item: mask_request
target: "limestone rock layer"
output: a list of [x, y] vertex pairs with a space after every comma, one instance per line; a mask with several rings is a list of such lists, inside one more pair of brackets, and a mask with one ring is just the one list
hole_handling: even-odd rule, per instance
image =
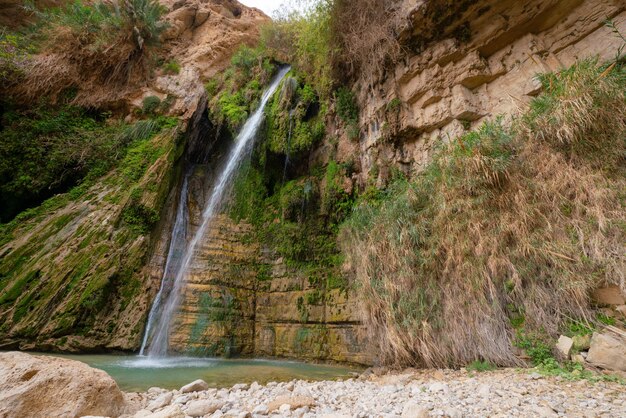
[[[410, 51], [407, 58], [372, 85], [364, 80], [358, 81], [362, 139], [358, 145], [361, 165], [361, 182], [365, 181], [372, 167], [393, 164], [410, 173], [419, 172], [427, 163], [439, 141], [448, 141], [483, 122], [487, 118], [515, 114], [541, 91], [535, 75], [569, 67], [578, 60], [593, 57], [602, 61], [614, 58], [622, 41], [605, 24], [607, 19], [612, 20], [623, 34], [626, 30], [626, 6], [622, 0], [548, 0], [500, 1], [490, 0], [458, 2], [441, 7], [442, 1], [435, 0], [423, 2], [404, 2], [409, 26], [400, 37]], [[382, 169], [379, 175], [383, 181], [389, 173]], [[395, 144], [386, 143], [389, 137], [395, 138]], [[444, 9], [452, 16], [442, 15]]]

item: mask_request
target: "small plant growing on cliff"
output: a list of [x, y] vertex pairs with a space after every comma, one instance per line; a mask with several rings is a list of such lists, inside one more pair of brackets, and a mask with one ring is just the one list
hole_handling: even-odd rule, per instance
[[159, 97], [155, 96], [148, 96], [143, 99], [142, 106], [142, 113], [145, 115], [154, 115], [159, 107], [161, 106], [161, 101]]
[[218, 80], [214, 79], [211, 79], [205, 83], [205, 90], [209, 97], [209, 101], [217, 93], [219, 88], [219, 84]]
[[623, 52], [626, 47], [626, 36], [623, 35], [617, 27], [614, 21], [610, 19], [605, 21], [605, 25], [616, 37], [622, 41], [621, 45], [619, 46], [614, 59], [615, 63], [619, 63], [624, 60]]
[[179, 63], [175, 60], [171, 60], [164, 65], [164, 70], [165, 74], [172, 75], [176, 75], [180, 73], [181, 69], [181, 67]]
[[335, 99], [337, 114], [346, 125], [348, 137], [352, 140], [358, 139], [360, 132], [358, 124], [359, 118], [359, 110], [356, 99], [353, 92], [349, 89], [345, 87], [340, 87], [335, 94]]
[[397, 97], [388, 102], [386, 106], [386, 111], [392, 113], [399, 112], [401, 108], [402, 104], [401, 100]]
[[345, 87], [340, 87], [336, 92], [335, 96], [335, 100], [337, 109], [337, 114], [346, 124], [358, 122], [358, 115], [359, 111], [354, 94], [351, 90]]
[[0, 85], [13, 81], [18, 75], [22, 73], [22, 68], [28, 53], [28, 48], [23, 47], [23, 41], [18, 35], [9, 33], [0, 28]]
[[251, 75], [252, 68], [258, 63], [259, 57], [255, 50], [247, 46], [243, 46], [237, 50], [231, 59], [232, 66], [243, 72], [243, 73], [247, 78]]
[[218, 103], [220, 113], [218, 116], [221, 120], [225, 121], [233, 133], [239, 128], [248, 117], [248, 108], [246, 105], [246, 101], [241, 92], [234, 93], [236, 94], [224, 93], [220, 96]]

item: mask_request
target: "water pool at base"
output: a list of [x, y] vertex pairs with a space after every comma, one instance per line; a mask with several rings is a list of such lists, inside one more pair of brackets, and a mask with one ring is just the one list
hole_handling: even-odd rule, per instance
[[212, 387], [229, 387], [238, 383], [251, 383], [256, 381], [262, 384], [272, 381], [287, 381], [295, 379], [312, 380], [332, 380], [340, 378], [349, 378], [357, 369], [340, 366], [271, 360], [243, 359], [232, 360], [228, 359], [173, 357], [162, 359], [134, 356], [104, 355], [65, 355], [49, 354], [57, 357], [66, 358], [83, 362], [95, 368], [102, 369], [114, 378], [123, 391], [144, 391], [154, 386], [170, 389], [178, 389], [182, 386], [197, 379], [203, 379]]

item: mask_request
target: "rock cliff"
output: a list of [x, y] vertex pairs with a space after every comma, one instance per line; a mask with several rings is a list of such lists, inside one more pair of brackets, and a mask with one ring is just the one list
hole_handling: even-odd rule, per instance
[[[97, 85], [108, 93], [101, 95], [82, 84], [77, 93], [93, 104], [128, 112], [127, 121], [132, 121], [146, 96], [173, 97], [169, 113], [180, 121], [176, 128], [157, 129], [152, 122], [144, 123], [134, 135], [139, 137], [117, 168], [94, 182], [85, 182], [68, 193], [58, 195], [3, 227], [0, 254], [0, 346], [6, 348], [75, 351], [114, 349], [133, 350], [139, 346], [146, 317], [156, 291], [144, 267], [152, 252], [159, 244], [155, 238], [167, 223], [167, 208], [171, 207], [184, 157], [198, 149], [209, 150], [215, 141], [207, 132], [210, 128], [206, 119], [206, 95], [203, 85], [204, 78], [223, 68], [241, 42], [255, 43], [258, 38], [259, 27], [268, 18], [256, 9], [249, 9], [235, 1], [178, 1], [167, 3], [169, 28], [162, 41], [172, 57], [183, 64], [178, 74], [165, 75], [161, 70], [141, 88], [131, 83], [124, 89], [116, 90], [107, 85]], [[36, 65], [51, 57], [45, 53], [32, 57]], [[72, 68], [69, 64], [63, 74], [72, 74]], [[153, 136], [154, 129], [162, 131]], [[147, 138], [142, 129], [149, 131]]]
[[[327, 121], [327, 132], [341, 136], [337, 144], [324, 143], [311, 153], [309, 161], [326, 164], [332, 152], [339, 163], [357, 162], [358, 168], [351, 181], [362, 187], [374, 179], [379, 186], [389, 180], [394, 167], [412, 176], [423, 169], [438, 146], [499, 115], [511, 117], [542, 91], [535, 74], [566, 68], [579, 59], [596, 56], [600, 61], [614, 57], [621, 42], [605, 25], [605, 19], [613, 19], [622, 30], [626, 30], [626, 7], [619, 1], [554, 0], [550, 1], [498, 2], [486, 0], [451, 4], [439, 1], [403, 3], [407, 24], [400, 36], [403, 48], [410, 50], [404, 60], [371, 83], [369, 78], [357, 80], [361, 138], [357, 141], [350, 140], [338, 121]], [[261, 248], [242, 244], [249, 228], [223, 217], [206, 239], [194, 269], [174, 338], [176, 349], [253, 354], [367, 363], [372, 361], [359, 321], [357, 303], [350, 290], [327, 289], [264, 253]]]
[[[356, 300], [351, 290], [331, 286], [286, 265], [282, 259], [251, 240], [252, 227], [244, 222], [236, 223], [228, 215], [221, 215], [212, 224], [198, 248], [187, 279], [187, 284], [180, 309], [175, 318], [169, 348], [174, 352], [196, 355], [232, 355], [283, 357], [320, 361], [324, 360], [368, 364], [372, 361], [366, 347], [355, 304]], [[196, 166], [190, 180], [190, 191], [188, 201], [191, 234], [199, 227], [201, 207], [214, 176], [208, 166]], [[150, 265], [151, 277], [150, 288], [154, 293], [160, 285], [167, 246], [161, 244]], [[166, 242], [168, 235], [164, 233], [161, 243]]]
[[626, 7], [620, 0], [605, 0], [495, 1], [483, 0], [449, 3], [438, 1], [404, 2], [404, 7], [408, 20], [406, 28], [400, 37], [405, 47], [411, 51], [404, 60], [373, 84], [365, 80], [358, 81], [362, 137], [357, 146], [361, 168], [360, 182], [364, 184], [373, 166], [381, 167], [377, 180], [383, 182], [389, 177], [389, 166], [395, 166], [408, 173], [419, 172], [424, 167], [436, 146], [480, 125], [486, 119], [515, 114], [542, 90], [534, 75], [568, 67], [581, 58], [596, 57], [601, 61], [614, 57], [622, 41], [604, 24], [607, 19], [613, 19], [622, 33], [626, 28]]
[[[105, 182], [89, 189], [85, 201], [64, 203], [54, 208], [53, 216], [35, 218], [22, 225], [0, 249], [0, 275], [5, 283], [0, 289], [0, 340], [6, 346], [68, 350], [101, 349], [137, 350], [149, 307], [160, 285], [184, 165], [195, 165], [188, 205], [192, 229], [198, 227], [200, 210], [219, 161], [219, 147], [228, 139], [206, 119], [206, 93], [202, 83], [225, 68], [237, 44], [255, 42], [267, 17], [232, 0], [167, 0], [169, 28], [164, 36], [169, 55], [182, 65], [178, 75], [159, 70], [149, 84], [124, 91], [111, 100], [131, 118], [146, 97], [175, 98], [169, 113], [188, 121], [185, 145], [174, 135], [151, 141], [161, 152], [137, 182], [143, 193], [138, 198], [144, 207], [161, 213], [160, 221], [150, 232], [137, 233], [118, 225], [126, 204], [136, 198], [130, 189]], [[340, 184], [346, 190], [387, 183], [395, 168], [412, 175], [424, 169], [436, 148], [491, 118], [514, 115], [542, 90], [534, 75], [560, 69], [586, 57], [612, 58], [622, 42], [603, 23], [610, 17], [626, 33], [626, 5], [620, 0], [541, 0], [405, 1], [402, 5], [406, 26], [398, 36], [406, 56], [372, 81], [368, 76], [355, 81], [360, 110], [360, 138], [350, 139], [338, 119], [326, 119], [327, 139], [302, 160], [307, 167], [328, 164], [331, 152], [338, 162], [355, 168]], [[293, 357], [311, 360], [333, 360], [366, 364], [374, 362], [363, 332], [353, 291], [303, 273], [250, 237], [252, 226], [223, 215], [214, 223], [200, 245], [171, 338], [172, 351], [202, 355], [247, 355]], [[210, 166], [197, 157], [201, 150], [211, 153]], [[95, 302], [89, 299], [95, 289]]]

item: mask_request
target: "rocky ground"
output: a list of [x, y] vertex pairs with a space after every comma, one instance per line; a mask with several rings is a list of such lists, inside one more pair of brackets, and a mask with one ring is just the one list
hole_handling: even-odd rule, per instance
[[408, 369], [403, 372], [386, 372], [375, 369], [343, 381], [306, 382], [301, 380], [263, 385], [257, 383], [241, 384], [222, 389], [209, 388], [206, 382], [199, 380], [172, 391], [154, 387], [143, 393], [123, 393], [109, 375], [77, 361], [46, 356], [37, 356], [16, 352], [0, 353], [0, 418], [103, 417], [144, 418], [230, 417], [235, 418], [292, 417], [360, 418], [489, 417], [626, 417], [626, 385], [622, 382], [579, 380], [570, 381], [561, 376], [545, 376], [532, 369], [506, 369], [488, 372]]
[[294, 381], [283, 383], [270, 383], [265, 386], [240, 384], [228, 389], [208, 389], [202, 381], [197, 381], [178, 390], [169, 391], [152, 387], [147, 394], [147, 404], [134, 417], [166, 418], [183, 417], [325, 417], [329, 418], [356, 417], [453, 417], [615, 417], [626, 416], [626, 387], [619, 383], [580, 381], [570, 381], [557, 377], [546, 377], [532, 371], [507, 369], [493, 372], [473, 373], [465, 371], [407, 371], [400, 374], [370, 375], [337, 382], [316, 382]]

